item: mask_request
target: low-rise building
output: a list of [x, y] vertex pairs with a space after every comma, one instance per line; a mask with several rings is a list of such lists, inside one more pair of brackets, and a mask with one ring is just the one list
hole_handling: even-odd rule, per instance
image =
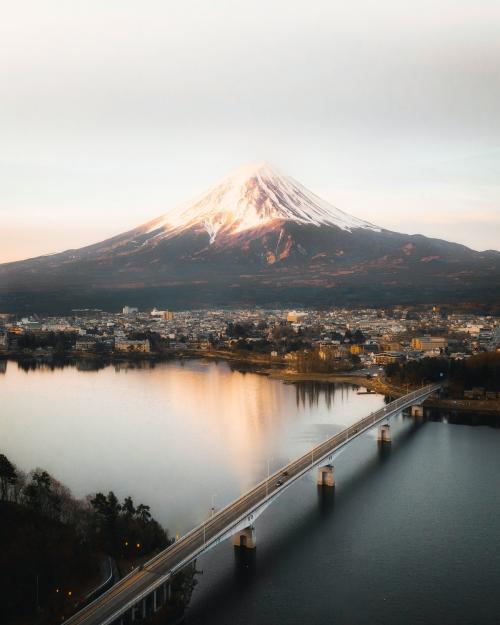
[[375, 362], [376, 364], [383, 365], [400, 362], [404, 362], [405, 358], [404, 354], [397, 352], [382, 352], [374, 356]]
[[4, 331], [0, 331], [0, 351], [13, 350], [17, 350], [19, 342], [19, 337], [24, 333], [16, 331], [10, 328]]
[[174, 315], [172, 311], [166, 310], [158, 310], [157, 308], [153, 308], [153, 309], [150, 314], [153, 317], [158, 317], [165, 321], [172, 321], [174, 317]]
[[148, 339], [140, 340], [136, 340], [126, 339], [120, 338], [115, 340], [115, 350], [122, 352], [132, 352], [149, 353], [151, 349], [150, 343]]
[[396, 341], [383, 341], [385, 342], [381, 342], [380, 347], [381, 351], [386, 352], [396, 352], [401, 350], [401, 343]]
[[424, 351], [443, 350], [447, 347], [447, 339], [443, 337], [425, 336], [413, 338], [411, 342], [411, 347], [415, 349]]
[[333, 342], [329, 345], [322, 344], [319, 349], [318, 354], [321, 360], [340, 359], [348, 357], [349, 349], [346, 345], [336, 344]]
[[485, 389], [482, 387], [473, 387], [472, 389], [468, 390], [464, 390], [463, 394], [465, 399], [484, 399], [485, 397]]
[[303, 315], [304, 314], [299, 313], [296, 311], [289, 311], [287, 315], [287, 322], [293, 323], [297, 323], [302, 319]]
[[75, 346], [75, 351], [80, 351], [84, 352], [93, 351], [95, 348], [97, 343], [94, 337], [88, 336], [80, 336], [76, 339]]

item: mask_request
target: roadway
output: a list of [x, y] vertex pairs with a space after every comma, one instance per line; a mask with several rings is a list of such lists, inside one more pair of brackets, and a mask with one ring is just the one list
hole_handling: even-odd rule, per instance
[[413, 392], [398, 399], [377, 411], [358, 421], [309, 451], [298, 459], [281, 468], [236, 500], [216, 513], [209, 519], [179, 539], [144, 565], [142, 569], [136, 569], [117, 583], [100, 597], [65, 622], [69, 625], [106, 625], [113, 622], [184, 566], [196, 559], [201, 553], [221, 540], [231, 529], [236, 527], [248, 518], [250, 525], [254, 516], [294, 482], [314, 467], [323, 464], [338, 450], [366, 431], [409, 406], [420, 403], [440, 386], [432, 385]]

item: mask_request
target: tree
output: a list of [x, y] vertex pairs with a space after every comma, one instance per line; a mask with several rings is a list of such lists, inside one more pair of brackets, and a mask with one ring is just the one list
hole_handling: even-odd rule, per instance
[[289, 338], [294, 337], [296, 333], [292, 327], [284, 322], [274, 326], [272, 333], [274, 339], [276, 340]]
[[61, 509], [61, 498], [58, 492], [54, 488], [54, 482], [50, 475], [47, 471], [39, 469], [31, 473], [31, 480], [26, 487], [24, 492], [27, 504], [30, 507], [53, 519], [60, 519]]
[[252, 351], [253, 349], [253, 344], [249, 343], [244, 339], [239, 338], [233, 347], [238, 350], [243, 350]]
[[103, 494], [99, 492], [90, 500], [91, 505], [98, 514], [104, 520], [111, 526], [116, 520], [119, 514], [121, 507], [117, 498], [113, 491], [110, 491], [107, 497]]
[[395, 362], [391, 363], [388, 363], [385, 367], [385, 372], [386, 376], [390, 379], [397, 379], [400, 377], [401, 373], [401, 367], [399, 363]]
[[11, 501], [19, 504], [23, 503], [24, 494], [24, 490], [26, 486], [27, 480], [27, 476], [25, 472], [16, 468], [16, 478], [15, 482], [9, 490], [10, 490], [9, 496]]
[[136, 510], [134, 506], [132, 498], [129, 496], [125, 498], [122, 506], [122, 510], [126, 516], [130, 518], [134, 516], [136, 512]]
[[90, 503], [96, 512], [103, 517], [106, 517], [107, 511], [107, 500], [105, 495], [99, 492], [94, 497], [90, 499]]
[[5, 455], [0, 454], [0, 494], [2, 500], [7, 500], [10, 488], [10, 487], [15, 485], [17, 478], [17, 474], [14, 465], [9, 461]]
[[107, 516], [110, 521], [114, 521], [118, 516], [121, 510], [121, 507], [117, 498], [113, 491], [109, 491], [107, 499]]
[[56, 354], [62, 354], [65, 352], [66, 348], [64, 337], [64, 335], [60, 333], [58, 333], [56, 340], [55, 338], [55, 342], [54, 349]]
[[253, 323], [249, 322], [234, 322], [236, 323], [228, 322], [226, 330], [226, 335], [232, 338], [238, 338], [242, 339], [246, 338], [254, 333], [254, 327]]
[[356, 330], [352, 336], [353, 340], [353, 342], [357, 344], [361, 344], [365, 342], [365, 337], [363, 333], [360, 329], [356, 329]]
[[144, 523], [146, 523], [151, 519], [150, 506], [142, 504], [137, 505], [136, 513], [137, 517]]

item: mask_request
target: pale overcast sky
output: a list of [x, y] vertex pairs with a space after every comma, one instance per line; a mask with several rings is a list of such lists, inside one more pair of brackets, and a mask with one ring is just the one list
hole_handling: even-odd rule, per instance
[[92, 243], [145, 222], [203, 190], [246, 161], [267, 160], [343, 210], [390, 229], [441, 237], [482, 249], [500, 247], [500, 2], [496, 0], [380, 0], [376, 1], [342, 0], [175, 0], [0, 0], [0, 262]]

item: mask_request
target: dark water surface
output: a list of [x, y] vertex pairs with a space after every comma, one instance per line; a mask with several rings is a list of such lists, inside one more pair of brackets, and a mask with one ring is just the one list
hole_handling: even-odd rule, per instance
[[[392, 421], [393, 442], [389, 449], [378, 449], [373, 431], [358, 439], [335, 460], [336, 491], [318, 492], [314, 473], [304, 477], [256, 520], [257, 550], [249, 556], [236, 555], [229, 540], [206, 554], [196, 562], [201, 573], [186, 618], [187, 625], [371, 624], [499, 625], [500, 617], [500, 430], [417, 421], [401, 416]], [[0, 378], [0, 450], [21, 468], [44, 467], [79, 495], [112, 488], [120, 497], [129, 495], [152, 506], [152, 513], [175, 533], [185, 531], [209, 515], [212, 502], [219, 508], [267, 475], [267, 461], [273, 470], [384, 403], [380, 396], [358, 395], [353, 387], [316, 384], [289, 385], [254, 374], [232, 371], [228, 365], [199, 362], [162, 364], [152, 369], [106, 368], [98, 372], [83, 372], [70, 367], [54, 371], [40, 369], [26, 373], [11, 362]]]
[[230, 545], [222, 545], [198, 560], [201, 574], [186, 618], [188, 625], [216, 625], [375, 624], [497, 625], [500, 621], [500, 431], [428, 422], [418, 424], [406, 419], [397, 421], [391, 450], [380, 452], [368, 435], [352, 445], [337, 461], [335, 494], [318, 492], [313, 477], [303, 479], [257, 520], [257, 548], [254, 557], [236, 558]]

